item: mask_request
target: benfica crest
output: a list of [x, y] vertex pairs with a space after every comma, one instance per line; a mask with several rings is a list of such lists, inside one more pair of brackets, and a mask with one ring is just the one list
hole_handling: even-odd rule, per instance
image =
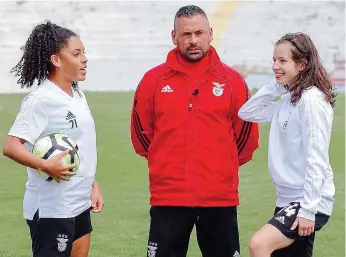
[[224, 90], [223, 87], [224, 85], [225, 87], [225, 84], [221, 84], [216, 82], [212, 82], [212, 83], [214, 86], [212, 90], [213, 94], [218, 97], [222, 95]]
[[156, 255], [156, 250], [158, 249], [157, 244], [158, 243], [149, 242], [148, 249], [147, 254], [148, 252], [148, 257], [155, 257]]
[[60, 252], [64, 252], [65, 251], [67, 247], [67, 243], [68, 239], [67, 240], [67, 235], [59, 235], [57, 238], [58, 244], [57, 242], [58, 249]]

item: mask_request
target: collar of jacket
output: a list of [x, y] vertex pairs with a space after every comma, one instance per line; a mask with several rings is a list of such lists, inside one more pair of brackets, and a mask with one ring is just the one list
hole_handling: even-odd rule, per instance
[[[174, 48], [169, 52], [167, 56], [166, 62], [165, 64], [171, 69], [175, 71], [183, 73], [187, 73], [187, 70], [179, 63], [179, 59], [180, 51], [178, 48]], [[203, 58], [208, 58], [208, 60], [206, 63], [205, 67], [204, 72], [208, 70], [211, 67], [215, 65], [220, 63], [220, 59], [214, 47], [210, 46], [208, 50], [207, 55]]]

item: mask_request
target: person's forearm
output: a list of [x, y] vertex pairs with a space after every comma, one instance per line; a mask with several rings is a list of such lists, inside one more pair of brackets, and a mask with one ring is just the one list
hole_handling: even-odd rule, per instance
[[99, 189], [99, 185], [97, 181], [95, 180], [97, 179], [95, 179], [92, 186], [93, 188], [98, 187]]
[[24, 166], [39, 170], [44, 170], [44, 160], [34, 155], [28, 150], [24, 147], [23, 143], [18, 139], [13, 137], [8, 137], [5, 142], [3, 149], [3, 154], [9, 158]]

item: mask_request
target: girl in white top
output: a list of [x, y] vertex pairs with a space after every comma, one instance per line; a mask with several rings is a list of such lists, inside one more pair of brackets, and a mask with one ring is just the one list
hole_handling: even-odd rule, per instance
[[[87, 59], [85, 55], [83, 43], [74, 32], [49, 22], [36, 26], [25, 44], [23, 56], [19, 62], [11, 71], [19, 77], [18, 82], [21, 86], [30, 88], [37, 79], [38, 88], [24, 97], [19, 111], [3, 147], [4, 155], [27, 167], [28, 177], [23, 204], [25, 218], [29, 226], [32, 239], [32, 249], [34, 257], [59, 256], [86, 257], [89, 251], [91, 227], [90, 210], [94, 212], [100, 212], [103, 207], [103, 198], [98, 184], [95, 179], [97, 159], [95, 124], [84, 94], [80, 90], [76, 82], [85, 80], [86, 76]], [[60, 161], [67, 151], [48, 160], [41, 159], [30, 153], [34, 144], [39, 138], [52, 133], [60, 133], [68, 135], [75, 140], [80, 150], [80, 165], [77, 173], [69, 172], [75, 165], [65, 166]], [[35, 169], [46, 173], [60, 183], [48, 182], [39, 177]]]
[[268, 152], [268, 165], [277, 194], [276, 208], [272, 219], [251, 237], [250, 244], [250, 251], [251, 257], [265, 257], [312, 256], [313, 251], [314, 231], [321, 229], [327, 222], [332, 212], [335, 192], [332, 169], [329, 162], [329, 148], [333, 117], [333, 108], [335, 101], [335, 96], [330, 78], [321, 64], [318, 53], [312, 41], [308, 35], [301, 33], [293, 33], [283, 36], [275, 45], [273, 59], [273, 70], [277, 81], [264, 86], [243, 105], [239, 111], [239, 116], [246, 121], [271, 124], [270, 130]]

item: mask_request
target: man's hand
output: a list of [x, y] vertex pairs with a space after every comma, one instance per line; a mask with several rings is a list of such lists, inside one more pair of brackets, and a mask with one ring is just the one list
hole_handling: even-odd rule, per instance
[[295, 230], [298, 225], [298, 234], [301, 236], [308, 236], [312, 233], [314, 232], [315, 222], [315, 221], [310, 220], [299, 217], [297, 217], [291, 228], [291, 230]]
[[104, 200], [102, 195], [101, 190], [97, 182], [95, 181], [94, 180], [93, 188], [91, 194], [92, 207], [91, 211], [95, 213], [100, 213], [104, 206]]

